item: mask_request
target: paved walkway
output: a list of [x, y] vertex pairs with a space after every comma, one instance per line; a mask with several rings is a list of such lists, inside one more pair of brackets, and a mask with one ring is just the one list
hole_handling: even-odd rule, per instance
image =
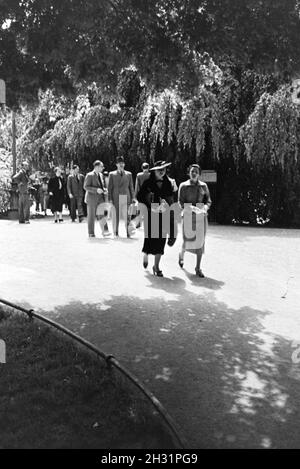
[[207, 279], [200, 279], [193, 276], [194, 257], [187, 253], [185, 271], [178, 268], [177, 259], [180, 241], [167, 250], [161, 266], [166, 277], [161, 279], [143, 271], [141, 258], [142, 232], [138, 232], [135, 239], [87, 239], [87, 224], [72, 224], [68, 221], [59, 225], [47, 220], [32, 220], [31, 225], [20, 225], [14, 221], [0, 221], [0, 296], [43, 312], [114, 355], [148, 385], [169, 411], [189, 441], [192, 448], [300, 447], [300, 365], [292, 362], [293, 341], [300, 341], [300, 231], [210, 226], [203, 268]]

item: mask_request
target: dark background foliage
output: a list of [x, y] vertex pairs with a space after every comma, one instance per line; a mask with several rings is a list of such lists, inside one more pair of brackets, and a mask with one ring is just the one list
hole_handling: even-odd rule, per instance
[[[19, 158], [29, 157], [37, 169], [49, 170], [49, 164], [79, 162], [84, 171], [89, 169], [93, 160], [101, 156], [108, 169], [112, 169], [116, 154], [125, 154], [128, 169], [137, 172], [142, 162], [162, 158], [173, 161], [172, 174], [180, 183], [186, 176], [186, 167], [193, 161], [199, 161], [204, 169], [215, 169], [218, 174], [215, 204], [218, 222], [269, 223], [282, 226], [300, 225], [300, 186], [299, 165], [294, 157], [298, 150], [288, 136], [297, 129], [297, 114], [286, 119], [289, 96], [275, 95], [300, 69], [299, 45], [300, 41], [299, 1], [295, 0], [25, 0], [0, 0], [0, 77], [6, 80], [8, 110], [2, 113], [0, 145], [9, 152], [9, 111], [16, 108], [19, 121], [18, 140]], [[282, 160], [273, 155], [271, 137], [267, 147], [263, 142], [277, 131], [281, 115], [286, 123], [291, 118], [294, 124], [278, 130], [289, 143], [282, 147]], [[266, 118], [273, 123], [266, 134], [257, 130], [266, 126]], [[265, 113], [259, 100], [266, 95]], [[256, 148], [255, 139], [262, 144]]]

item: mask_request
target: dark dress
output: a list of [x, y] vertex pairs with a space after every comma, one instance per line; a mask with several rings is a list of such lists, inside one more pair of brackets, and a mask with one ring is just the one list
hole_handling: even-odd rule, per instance
[[53, 176], [49, 181], [48, 186], [48, 193], [52, 192], [53, 194], [51, 197], [50, 195], [49, 204], [52, 212], [62, 212], [63, 205], [65, 201], [65, 196], [66, 190], [64, 181], [62, 177]]
[[151, 209], [151, 204], [160, 204], [163, 198], [169, 206], [174, 203], [173, 190], [172, 184], [166, 175], [161, 182], [157, 181], [153, 172], [151, 172], [150, 178], [143, 183], [141, 188], [137, 195], [138, 201], [142, 204], [141, 209], [144, 219], [144, 235], [145, 237], [142, 252], [148, 254], [154, 255], [159, 254], [163, 255], [166, 242], [166, 237], [175, 238], [174, 217], [168, 206], [164, 216], [169, 212], [170, 218], [166, 217], [167, 223], [163, 222], [163, 213], [154, 213]]

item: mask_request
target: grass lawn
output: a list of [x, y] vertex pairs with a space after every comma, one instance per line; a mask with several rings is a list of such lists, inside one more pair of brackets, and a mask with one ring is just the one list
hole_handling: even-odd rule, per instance
[[1, 417], [0, 436], [0, 448], [151, 448], [174, 448], [171, 437], [163, 426], [159, 417], [145, 398], [126, 380], [116, 371], [107, 369], [105, 363], [62, 334], [36, 321], [30, 321], [24, 315], [10, 314], [0, 308], [0, 338], [6, 342], [7, 364], [0, 364], [0, 413]]

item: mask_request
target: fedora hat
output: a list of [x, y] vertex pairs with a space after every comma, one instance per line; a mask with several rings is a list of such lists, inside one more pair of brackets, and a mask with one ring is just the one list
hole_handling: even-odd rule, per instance
[[173, 163], [169, 163], [163, 160], [159, 160], [154, 163], [154, 167], [151, 168], [150, 171], [159, 170], [163, 169], [171, 165]]

